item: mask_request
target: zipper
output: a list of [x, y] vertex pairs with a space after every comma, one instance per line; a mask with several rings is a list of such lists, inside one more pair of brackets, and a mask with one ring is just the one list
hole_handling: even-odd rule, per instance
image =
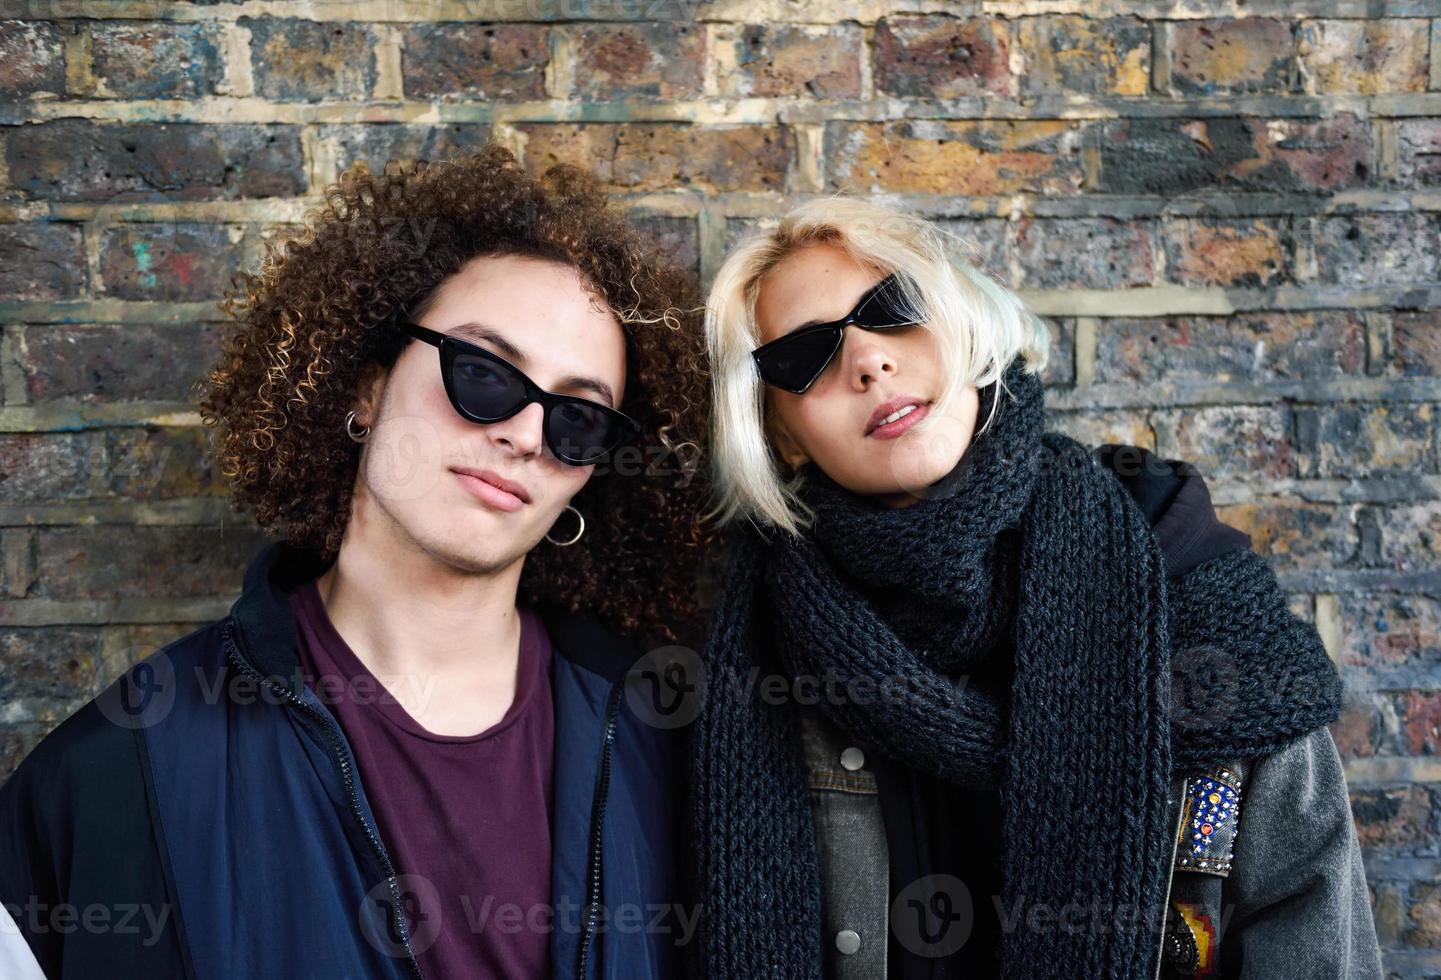
[[1185, 797], [1186, 777], [1181, 777], [1177, 799], [1180, 803], [1176, 820], [1173, 830], [1173, 845], [1170, 858], [1166, 866], [1167, 886], [1161, 909], [1160, 939], [1155, 972], [1152, 980], [1159, 980], [1164, 959], [1165, 943], [1165, 925], [1168, 914], [1169, 898], [1172, 888], [1176, 853], [1179, 848], [1182, 828], [1186, 810]]
[[391, 898], [391, 920], [401, 938], [408, 960], [409, 971], [414, 980], [425, 980], [413, 949], [407, 927], [400, 910], [402, 906], [396, 872], [381, 842], [361, 809], [355, 786], [354, 767], [347, 748], [334, 723], [317, 709], [306, 703], [289, 689], [270, 678], [262, 675], [242, 657], [233, 639], [234, 622], [227, 619], [223, 632], [228, 658], [234, 666], [313, 718], [325, 731], [333, 753], [339, 762], [345, 787], [352, 812], [363, 828], [385, 874]]
[[596, 921], [601, 888], [601, 868], [602, 830], [610, 777], [612, 752], [617, 726], [617, 720], [622, 684], [617, 681], [608, 697], [599, 776], [593, 801], [588, 862], [586, 914], [580, 939], [576, 976], [578, 980], [586, 980], [588, 963]]

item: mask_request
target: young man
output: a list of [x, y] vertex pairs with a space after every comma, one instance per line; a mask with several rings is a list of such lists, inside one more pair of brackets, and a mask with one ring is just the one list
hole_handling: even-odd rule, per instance
[[155, 652], [49, 734], [0, 789], [0, 899], [18, 931], [0, 931], [0, 963], [55, 977], [668, 978], [695, 917], [676, 899], [671, 731], [633, 711], [623, 681], [647, 643], [674, 641], [673, 623], [692, 614], [700, 486], [688, 480], [686, 440], [704, 429], [706, 398], [693, 288], [610, 209], [593, 181], [568, 168], [532, 180], [503, 149], [452, 161], [346, 171], [302, 236], [274, 250], [224, 306], [237, 323], [200, 404], [237, 502], [278, 539], [255, 557], [229, 615]]

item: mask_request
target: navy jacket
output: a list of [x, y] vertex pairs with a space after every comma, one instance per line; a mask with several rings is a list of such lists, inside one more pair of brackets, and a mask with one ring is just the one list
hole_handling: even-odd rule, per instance
[[[420, 977], [403, 909], [403, 885], [381, 841], [345, 736], [328, 708], [302, 683], [287, 592], [324, 568], [281, 542], [264, 547], [246, 573], [243, 592], [226, 617], [169, 644], [140, 662], [41, 741], [0, 790], [0, 898], [47, 978], [279, 978], [330, 980]], [[642, 721], [623, 692], [637, 652], [592, 617], [543, 614], [556, 652], [551, 662], [555, 709], [552, 965], [555, 977], [661, 979], [676, 974], [676, 950], [689, 919], [676, 894], [674, 837], [678, 757], [671, 732]]]

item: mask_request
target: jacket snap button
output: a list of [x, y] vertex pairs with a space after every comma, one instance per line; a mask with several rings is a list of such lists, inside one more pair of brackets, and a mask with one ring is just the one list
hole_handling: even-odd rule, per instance
[[837, 933], [835, 941], [838, 951], [845, 955], [855, 954], [859, 949], [862, 942], [859, 935], [855, 930], [846, 929]]
[[864, 766], [865, 760], [864, 752], [860, 748], [854, 747], [848, 747], [840, 754], [840, 762], [843, 768], [850, 771], [855, 771], [860, 769]]

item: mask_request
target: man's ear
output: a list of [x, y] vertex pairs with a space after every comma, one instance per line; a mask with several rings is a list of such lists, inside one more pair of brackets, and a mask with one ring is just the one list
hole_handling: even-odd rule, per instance
[[377, 363], [372, 362], [363, 368], [357, 380], [354, 407], [357, 419], [362, 425], [373, 425], [376, 419], [388, 371]]

